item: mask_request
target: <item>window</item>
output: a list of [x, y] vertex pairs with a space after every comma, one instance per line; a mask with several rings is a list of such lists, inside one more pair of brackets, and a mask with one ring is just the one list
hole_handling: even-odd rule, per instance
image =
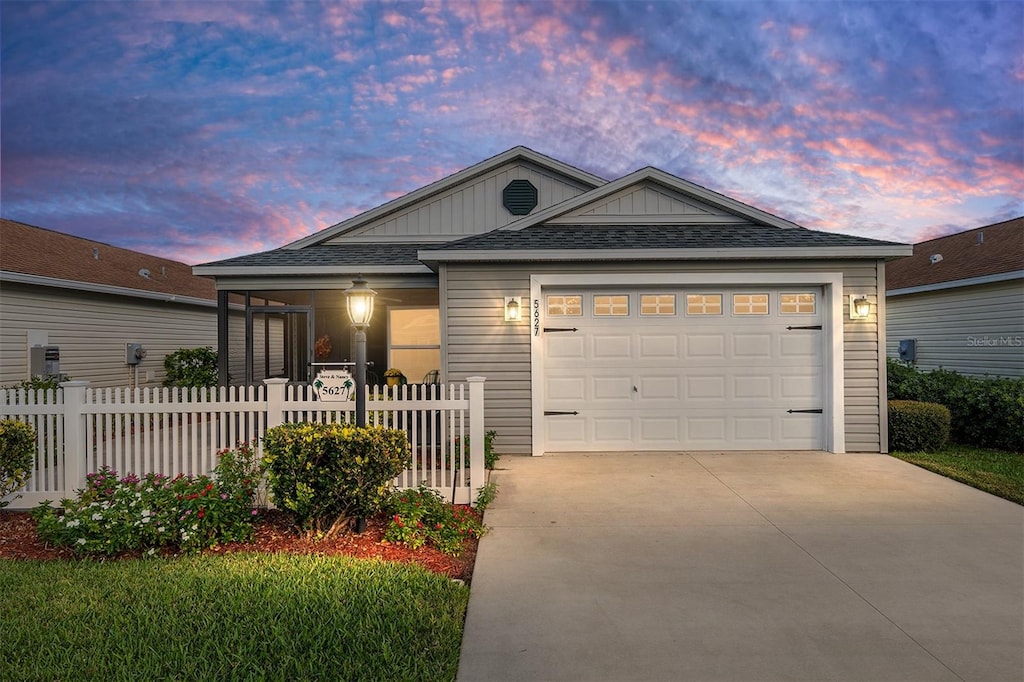
[[582, 295], [547, 295], [547, 316], [582, 316]]
[[686, 313], [689, 315], [720, 315], [722, 312], [722, 294], [688, 294], [686, 297]]
[[389, 368], [394, 367], [402, 371], [410, 383], [419, 383], [429, 371], [440, 369], [440, 329], [438, 308], [403, 308], [388, 308], [388, 335], [389, 339], [388, 358]]
[[733, 312], [737, 315], [767, 315], [769, 312], [768, 294], [742, 294], [738, 293], [733, 295]]
[[629, 314], [628, 295], [594, 295], [594, 316], [626, 316]]
[[780, 294], [780, 312], [784, 314], [814, 314], [816, 311], [816, 294], [812, 292], [804, 293], [786, 293]]
[[676, 298], [674, 294], [645, 294], [640, 296], [640, 314], [643, 316], [668, 316], [675, 315]]

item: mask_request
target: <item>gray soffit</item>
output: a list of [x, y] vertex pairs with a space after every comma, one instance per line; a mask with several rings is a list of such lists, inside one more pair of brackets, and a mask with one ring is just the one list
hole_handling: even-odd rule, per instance
[[193, 273], [202, 275], [273, 274], [323, 273], [328, 274], [357, 272], [370, 273], [427, 273], [431, 272], [417, 259], [417, 252], [422, 249], [440, 246], [435, 243], [359, 243], [340, 245], [317, 245], [301, 249], [280, 249], [242, 256], [194, 266]]
[[607, 225], [537, 226], [517, 231], [498, 230], [441, 245], [430, 245], [419, 252], [419, 259], [429, 263], [482, 260], [620, 260], [710, 258], [733, 257], [738, 258], [819, 257], [889, 257], [906, 255], [912, 251], [912, 246], [892, 242], [801, 228], [780, 229], [771, 225], [663, 225], [611, 226]]

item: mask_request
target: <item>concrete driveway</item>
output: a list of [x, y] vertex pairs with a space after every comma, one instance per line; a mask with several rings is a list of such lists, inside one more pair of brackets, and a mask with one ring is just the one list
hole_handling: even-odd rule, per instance
[[1024, 508], [883, 455], [802, 453], [559, 454], [540, 458], [503, 458], [494, 476], [501, 489], [485, 520], [493, 530], [479, 546], [458, 677], [461, 682], [508, 680], [717, 680], [1012, 681], [1024, 679]]

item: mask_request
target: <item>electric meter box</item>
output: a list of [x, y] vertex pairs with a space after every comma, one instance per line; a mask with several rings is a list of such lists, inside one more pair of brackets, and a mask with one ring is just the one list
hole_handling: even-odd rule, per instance
[[59, 378], [60, 374], [60, 352], [58, 346], [34, 346], [29, 349], [30, 363], [30, 376], [40, 376], [44, 378]]
[[141, 343], [126, 343], [126, 351], [125, 362], [130, 365], [137, 365], [146, 357], [147, 352]]

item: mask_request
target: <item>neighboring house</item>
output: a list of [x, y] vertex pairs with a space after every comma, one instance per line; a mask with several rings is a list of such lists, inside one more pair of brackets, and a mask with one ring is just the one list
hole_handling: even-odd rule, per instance
[[1024, 217], [1014, 219], [919, 243], [913, 246], [913, 255], [890, 263], [887, 272], [887, 356], [895, 358], [902, 357], [924, 370], [943, 368], [964, 374], [1016, 377], [1024, 376]]
[[[496, 449], [512, 455], [571, 451], [790, 450], [879, 451], [886, 448], [883, 309], [884, 261], [911, 253], [908, 245], [810, 230], [652, 167], [645, 168], [610, 182], [521, 146], [515, 148], [279, 249], [197, 266], [194, 273], [215, 277], [222, 312], [232, 291], [249, 297], [254, 325], [266, 314], [285, 314], [292, 348], [303, 345], [312, 364], [317, 340], [330, 341], [330, 352], [316, 354], [316, 361], [338, 362], [350, 357], [350, 327], [345, 315], [342, 292], [359, 273], [379, 295], [367, 342], [376, 373], [395, 365], [414, 381], [436, 368], [445, 382], [486, 376], [486, 428], [497, 431]], [[850, 300], [864, 298], [869, 310], [864, 318], [850, 319]], [[260, 349], [250, 343], [248, 364], [259, 366]], [[307, 382], [313, 374], [300, 372], [290, 378]], [[222, 334], [221, 348], [234, 340]]]
[[[29, 378], [32, 346], [55, 347], [59, 353], [59, 372], [77, 380], [89, 380], [93, 386], [160, 386], [165, 375], [163, 360], [166, 354], [185, 347], [217, 346], [217, 297], [212, 279], [193, 275], [189, 265], [6, 219], [0, 221], [0, 387], [15, 384]], [[126, 362], [128, 344], [140, 344], [147, 353], [137, 365]], [[233, 327], [244, 328], [241, 306], [231, 315]], [[237, 363], [241, 368], [243, 343], [235, 343]]]

